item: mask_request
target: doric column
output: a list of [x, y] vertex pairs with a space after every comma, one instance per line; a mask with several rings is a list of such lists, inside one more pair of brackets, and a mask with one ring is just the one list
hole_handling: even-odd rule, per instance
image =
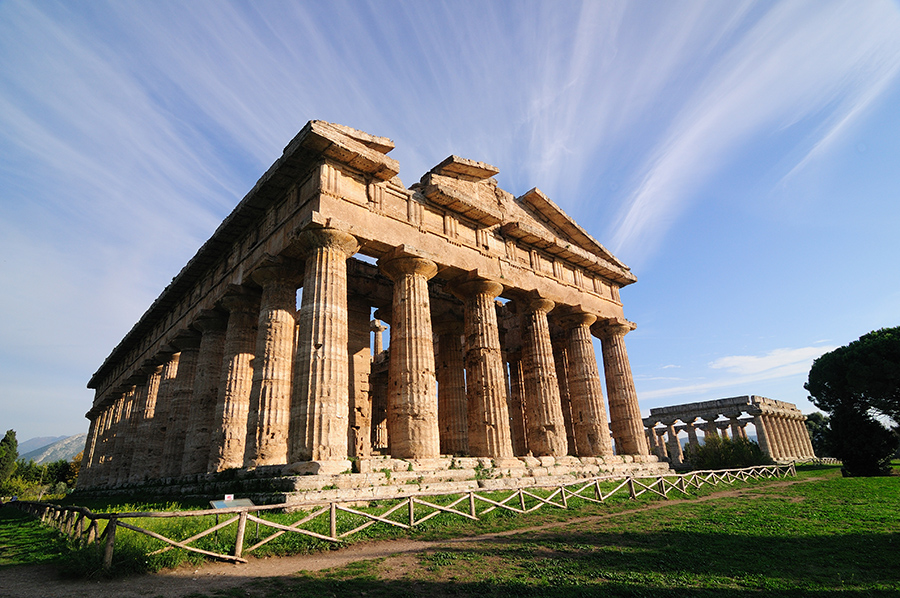
[[348, 449], [351, 457], [369, 457], [371, 453], [371, 433], [372, 409], [369, 384], [372, 360], [371, 338], [371, 308], [367, 298], [357, 295], [350, 295], [348, 299], [348, 355], [349, 377], [349, 421]]
[[388, 382], [388, 377], [386, 372], [373, 373], [370, 379], [370, 390], [372, 406], [372, 420], [371, 441], [373, 449], [383, 453], [389, 449], [389, 442], [387, 424]]
[[301, 304], [298, 316], [299, 328], [295, 363], [296, 381], [291, 408], [291, 430], [288, 460], [292, 470], [313, 473], [338, 473], [348, 468], [349, 396], [348, 310], [347, 305], [347, 259], [357, 251], [359, 244], [353, 236], [335, 229], [311, 226], [299, 233], [297, 240], [305, 263]]
[[436, 458], [440, 452], [433, 342], [429, 297], [427, 281], [437, 273], [437, 265], [429, 259], [401, 253], [403, 249], [399, 248], [379, 261], [382, 272], [394, 281], [392, 309], [388, 403], [387, 415], [391, 452], [394, 458]]
[[253, 367], [259, 312], [259, 293], [244, 287], [233, 285], [218, 303], [228, 312], [218, 390], [211, 431], [207, 470], [215, 472], [243, 467], [249, 409], [253, 378]]
[[[147, 478], [152, 479], [162, 477], [163, 452], [165, 448], [168, 431], [169, 417], [172, 396], [174, 391], [175, 381], [180, 361], [180, 353], [163, 353], [161, 357], [164, 361], [155, 406], [155, 414], [151, 434], [151, 439], [148, 444], [147, 467]], [[170, 351], [178, 351], [173, 346]]]
[[129, 442], [133, 442], [133, 430], [135, 415], [136, 386], [131, 385], [120, 400], [122, 401], [121, 416], [117, 428], [114, 451], [115, 457], [115, 466], [111, 481], [113, 485], [117, 486], [121, 485], [127, 481], [131, 463], [128, 450]]
[[703, 429], [704, 429], [705, 436], [719, 436], [718, 427], [714, 419], [719, 417], [715, 414], [708, 416], [703, 417], [706, 421]]
[[671, 462], [675, 464], [680, 464], [684, 462], [683, 453], [677, 432], [675, 429], [674, 422], [666, 423], [667, 443], [667, 451], [671, 458]]
[[551, 344], [559, 389], [561, 408], [566, 433], [567, 447], [567, 455], [578, 455], [576, 448], [576, 439], [573, 427], [571, 398], [569, 384], [569, 361], [564, 338], [555, 337], [551, 332]]
[[693, 421], [685, 422], [688, 436], [689, 445], [693, 447], [699, 446], [699, 443], [696, 431], [696, 428]]
[[807, 455], [812, 458], [816, 457], [814, 448], [812, 444], [811, 437], [808, 429], [805, 424], [806, 416], [801, 416], [801, 420], [800, 423], [802, 427], [802, 438], [807, 451]]
[[188, 475], [204, 473], [208, 471], [210, 446], [216, 421], [216, 414], [223, 361], [227, 320], [219, 311], [209, 311], [202, 314], [192, 325], [201, 332], [201, 336], [187, 425], [187, 430], [181, 468], [182, 475]]
[[82, 454], [82, 463], [77, 480], [77, 487], [83, 489], [91, 486], [93, 473], [91, 469], [93, 456], [97, 438], [99, 418], [95, 413], [90, 419], [89, 431], [88, 431], [84, 448]]
[[441, 454], [454, 455], [469, 455], [468, 432], [468, 422], [464, 356], [462, 341], [462, 323], [451, 319], [439, 322], [435, 322], [433, 327], [438, 339], [438, 351], [436, 357], [436, 376], [438, 387], [438, 413]]
[[560, 324], [566, 329], [566, 351], [569, 363], [568, 372], [573, 429], [578, 456], [609, 456], [613, 454], [597, 361], [589, 327], [597, 320], [596, 316], [586, 313], [574, 313], [560, 320]]
[[109, 428], [110, 411], [109, 406], [104, 406], [99, 415], [99, 419], [97, 435], [93, 457], [90, 465], [92, 473], [91, 478], [93, 485], [101, 485], [104, 483], [103, 478], [103, 464], [106, 457], [105, 455], [108, 426]]
[[159, 389], [164, 367], [154, 360], [148, 360], [141, 368], [142, 372], [147, 375], [143, 412], [137, 428], [137, 435], [138, 441], [135, 447], [133, 462], [129, 477], [129, 483], [143, 482], [151, 477], [150, 461], [152, 449], [155, 445], [154, 436], [158, 422], [156, 410]]
[[[146, 416], [146, 407], [148, 384], [148, 378], [142, 367], [139, 373], [132, 378], [135, 383], [133, 405], [129, 422], [123, 460], [125, 467], [119, 472], [118, 485], [129, 483], [136, 478], [135, 470], [143, 467], [140, 462], [141, 454], [144, 445], [141, 435], [143, 423]], [[142, 470], [139, 475], [143, 474]]]
[[771, 458], [774, 459], [775, 457], [769, 428], [764, 420], [764, 415], [761, 413], [755, 413], [752, 422], [754, 424], [756, 431], [757, 442], [760, 446], [761, 450]]
[[781, 459], [786, 457], [787, 453], [782, 433], [775, 414], [770, 413], [766, 413], [762, 415], [765, 420], [770, 443], [770, 449], [772, 449], [772, 455], [773, 459]]
[[528, 454], [525, 417], [524, 392], [524, 382], [521, 355], [521, 350], [507, 352], [509, 376], [509, 399], [510, 429], [514, 455], [523, 456]]
[[287, 464], [295, 333], [296, 293], [301, 268], [294, 264], [280, 259], [271, 259], [252, 272], [252, 279], [262, 287], [253, 372], [253, 379], [248, 416], [247, 437], [244, 458], [244, 467]]
[[389, 328], [386, 325], [378, 319], [371, 320], [370, 329], [374, 334], [374, 341], [373, 358], [376, 358], [384, 351], [383, 346], [383, 332]]
[[554, 360], [547, 317], [549, 312], [555, 305], [552, 301], [541, 298], [534, 298], [523, 302], [522, 333], [527, 434], [529, 450], [536, 456], [566, 456], [568, 447]]
[[160, 476], [164, 478], [180, 476], [189, 417], [200, 345], [200, 335], [193, 331], [186, 331], [172, 342], [180, 351], [178, 370], [174, 383], [168, 418], [165, 445], [162, 456], [162, 467]]
[[746, 438], [743, 427], [742, 423], [737, 416], [729, 416], [729, 423], [731, 431], [731, 436], [733, 440], [744, 439]]
[[653, 432], [655, 436], [656, 444], [659, 450], [658, 456], [662, 459], [669, 459], [669, 454], [668, 447], [663, 436], [667, 431], [664, 429], [658, 429], [654, 428]]
[[503, 458], [513, 458], [513, 451], [510, 433], [506, 377], [500, 344], [495, 299], [504, 289], [498, 282], [481, 279], [470, 279], [458, 282], [452, 286], [452, 292], [464, 302], [466, 395], [468, 404], [468, 438], [469, 452], [472, 456]]
[[112, 402], [108, 409], [109, 415], [104, 442], [103, 460], [101, 469], [102, 477], [102, 484], [108, 486], [112, 485], [116, 482], [114, 469], [116, 462], [115, 446], [116, 442], [116, 435], [123, 407], [124, 397], [120, 392], [119, 397]]
[[791, 448], [791, 458], [800, 458], [805, 451], [803, 451], [800, 445], [799, 431], [797, 425], [797, 420], [792, 416], [786, 416], [782, 419]]
[[729, 423], [724, 423], [722, 424], [717, 424], [718, 429], [720, 430], [720, 434], [723, 439], [730, 439], [729, 430]]
[[634, 324], [623, 320], [611, 320], [604, 322], [597, 322], [591, 329], [601, 340], [609, 406], [610, 425], [618, 454], [648, 454], [649, 450], [643, 437], [639, 405], [624, 340], [625, 334], [634, 329]]

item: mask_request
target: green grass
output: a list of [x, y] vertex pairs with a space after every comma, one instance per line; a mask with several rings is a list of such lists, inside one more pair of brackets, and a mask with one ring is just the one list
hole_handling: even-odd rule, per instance
[[[841, 478], [838, 467], [801, 467], [795, 484], [775, 485], [770, 480], [702, 488], [682, 502], [667, 504], [659, 498], [640, 497], [637, 501], [614, 500], [602, 505], [583, 503], [568, 510], [544, 509], [525, 516], [496, 511], [478, 523], [441, 514], [413, 531], [375, 525], [353, 541], [400, 537], [438, 541], [435, 549], [419, 556], [397, 556], [356, 563], [339, 569], [247, 584], [237, 589], [194, 597], [359, 596], [589, 596], [748, 596], [769, 595], [808, 596], [839, 593], [843, 596], [900, 595], [900, 478]], [[148, 560], [144, 552], [162, 544], [119, 529], [115, 562], [120, 571], [152, 570], [193, 559], [177, 549]], [[289, 534], [274, 542], [259, 556], [329, 549], [334, 545]], [[448, 542], [452, 538], [528, 528], [556, 523], [550, 530], [516, 533], [461, 545]], [[209, 523], [156, 519], [153, 524], [163, 521], [169, 532], [183, 538]], [[227, 552], [233, 544], [233, 527], [219, 533], [218, 550]], [[270, 514], [265, 517], [284, 522], [298, 520], [298, 514]], [[339, 529], [349, 529], [354, 523], [349, 515], [338, 518]], [[145, 506], [110, 505], [110, 510], [147, 510]], [[56, 534], [32, 522], [31, 531], [23, 531], [20, 539], [35, 531]], [[740, 490], [740, 496], [706, 496], [721, 491]], [[255, 526], [248, 524], [248, 545], [255, 540]], [[639, 508], [651, 504], [662, 508]], [[319, 525], [327, 526], [327, 515]], [[589, 519], [570, 523], [573, 518]]]
[[68, 551], [65, 539], [58, 533], [54, 529], [41, 525], [39, 521], [24, 513], [11, 507], [2, 507], [0, 511], [0, 568], [17, 565], [62, 562]]

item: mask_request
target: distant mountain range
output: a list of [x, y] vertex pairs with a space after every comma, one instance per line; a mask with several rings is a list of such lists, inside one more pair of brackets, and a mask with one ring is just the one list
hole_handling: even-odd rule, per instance
[[44, 464], [62, 460], [69, 461], [84, 449], [86, 434], [80, 434], [72, 436], [34, 438], [19, 444], [19, 458], [25, 461], [33, 460], [37, 464]]

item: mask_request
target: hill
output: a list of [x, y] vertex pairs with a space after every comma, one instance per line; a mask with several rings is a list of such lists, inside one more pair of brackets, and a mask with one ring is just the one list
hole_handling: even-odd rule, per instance
[[67, 436], [48, 436], [44, 437], [40, 437], [32, 438], [23, 442], [18, 442], [18, 452], [20, 455], [40, 449], [42, 449], [56, 442], [67, 438]]
[[36, 464], [43, 464], [63, 460], [69, 461], [84, 449], [86, 434], [79, 434], [74, 436], [64, 437], [48, 445], [43, 446], [25, 453], [20, 453], [20, 458], [26, 461], [30, 460], [34, 460]]

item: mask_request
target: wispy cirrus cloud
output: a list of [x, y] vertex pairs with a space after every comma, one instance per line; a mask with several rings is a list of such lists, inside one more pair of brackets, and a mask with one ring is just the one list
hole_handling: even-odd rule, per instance
[[818, 153], [895, 80], [900, 70], [900, 12], [894, 3], [814, 3], [793, 2], [776, 4], [740, 29], [732, 44], [723, 44], [722, 51], [676, 117], [643, 168], [644, 175], [629, 196], [612, 233], [611, 248], [637, 262], [654, 254], [661, 240], [692, 201], [692, 197], [717, 170], [730, 163], [750, 141], [800, 124], [807, 133], [799, 144], [798, 168]]
[[816, 346], [793, 348], [777, 348], [760, 355], [742, 355], [726, 356], [718, 358], [708, 364], [708, 369], [725, 371], [725, 376], [718, 375], [714, 372], [705, 372], [702, 377], [691, 382], [671, 387], [640, 392], [641, 400], [653, 400], [684, 395], [698, 395], [726, 388], [745, 386], [760, 382], [802, 375], [808, 372], [813, 360], [825, 353], [834, 349], [834, 346]]

